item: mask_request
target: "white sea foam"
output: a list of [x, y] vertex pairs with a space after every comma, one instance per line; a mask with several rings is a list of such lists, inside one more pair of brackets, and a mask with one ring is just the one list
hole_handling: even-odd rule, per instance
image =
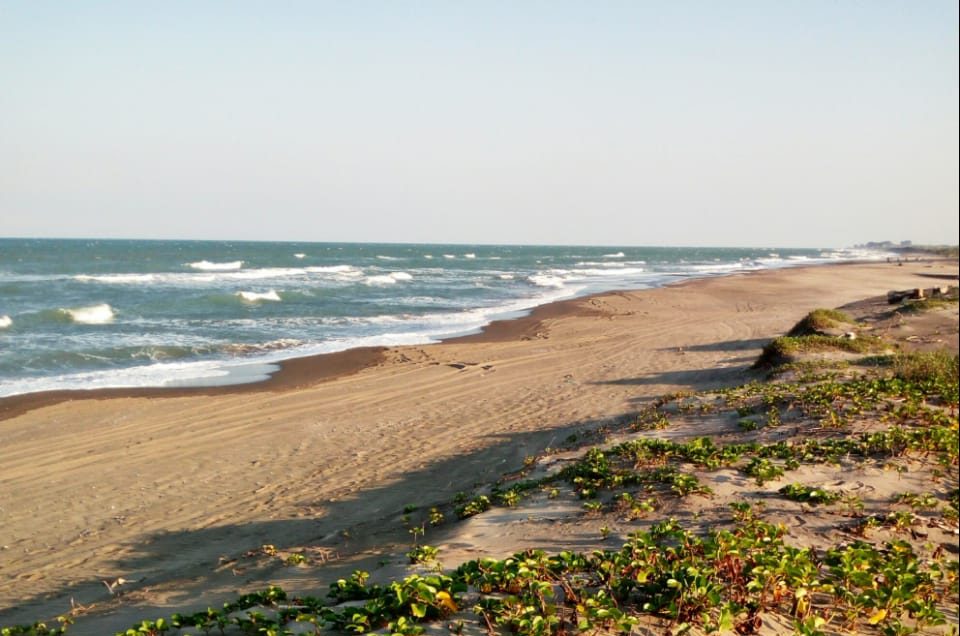
[[426, 259], [432, 259], [434, 258], [433, 255], [429, 254], [425, 254], [423, 257]]
[[247, 270], [230, 272], [220, 275], [225, 280], [256, 280], [280, 278], [285, 278], [297, 276], [301, 276], [307, 273], [306, 268], [257, 268]]
[[86, 281], [113, 284], [125, 284], [146, 283], [153, 282], [157, 279], [156, 275], [152, 274], [121, 273], [119, 274], [93, 275], [77, 275], [73, 277], [74, 280], [88, 282]]
[[407, 281], [412, 280], [413, 276], [405, 272], [394, 272], [386, 275], [373, 275], [366, 278], [364, 282], [370, 286], [376, 286], [393, 285], [400, 281]]
[[[242, 263], [212, 263], [216, 270], [176, 264], [167, 272], [138, 272], [140, 264], [129, 266], [129, 273], [100, 271], [77, 275], [73, 269], [52, 276], [0, 271], [0, 284], [77, 280], [108, 284], [127, 284], [133, 289], [164, 285], [203, 290], [196, 298], [218, 299], [211, 311], [226, 311], [208, 321], [217, 330], [235, 326], [252, 331], [237, 336], [241, 340], [250, 340], [249, 333], [266, 333], [266, 343], [229, 345], [198, 334], [196, 343], [179, 341], [198, 326], [195, 318], [137, 317], [131, 309], [113, 316], [113, 308], [97, 316], [95, 303], [113, 298], [99, 295], [97, 284], [75, 285], [70, 289], [84, 288], [82, 299], [60, 302], [78, 307], [19, 314], [4, 306], [9, 316], [0, 314], [0, 328], [28, 332], [34, 321], [61, 324], [64, 349], [77, 358], [108, 361], [99, 354], [135, 343], [143, 348], [129, 355], [144, 367], [76, 372], [76, 366], [70, 375], [0, 379], [0, 396], [56, 388], [91, 388], [103, 386], [141, 386], [229, 384], [267, 377], [262, 367], [270, 361], [347, 349], [358, 346], [423, 343], [473, 330], [493, 320], [543, 303], [588, 291], [653, 286], [679, 279], [708, 276], [760, 268], [791, 267], [840, 260], [885, 258], [885, 253], [851, 250], [825, 250], [804, 258], [789, 258], [766, 249], [754, 252], [758, 257], [724, 261], [688, 256], [688, 262], [678, 266], [658, 257], [647, 270], [642, 261], [628, 260], [619, 254], [541, 258], [544, 264], [533, 271], [514, 271], [511, 265], [466, 273], [453, 262], [444, 267], [442, 255], [423, 254], [420, 266], [381, 262], [381, 267], [363, 267], [364, 260], [351, 261], [356, 264], [304, 267], [309, 263], [289, 261], [290, 254], [267, 267], [244, 268]], [[295, 315], [278, 317], [256, 316], [239, 310], [241, 302], [221, 302], [241, 290], [264, 296], [268, 290], [289, 290], [276, 294], [284, 300], [313, 291], [326, 303], [330, 287], [348, 286], [333, 293], [363, 296], [362, 287], [351, 286], [365, 281], [382, 275], [392, 279], [383, 290], [372, 287], [366, 297], [378, 296], [383, 317]], [[113, 319], [125, 329], [63, 327], [63, 321], [98, 323]], [[500, 293], [458, 293], [482, 281]], [[131, 323], [151, 323], [152, 329], [126, 328]], [[465, 261], [466, 253], [452, 253], [448, 258]], [[157, 337], [159, 331], [170, 334], [173, 343]], [[196, 356], [221, 356], [219, 360], [196, 360]], [[408, 272], [388, 272], [393, 267], [406, 267]], [[522, 291], [526, 298], [504, 299]], [[520, 286], [505, 283], [516, 277]], [[414, 283], [402, 283], [405, 273]], [[404, 263], [417, 260], [413, 253]], [[477, 307], [487, 302], [501, 305]], [[478, 255], [484, 261], [497, 258]], [[505, 264], [514, 256], [503, 256]]]
[[304, 276], [308, 274], [335, 274], [347, 276], [360, 276], [363, 272], [361, 267], [350, 265], [334, 265], [330, 266], [312, 266], [296, 268], [262, 268], [233, 270], [182, 272], [124, 273], [93, 275], [88, 274], [70, 275], [9, 274], [0, 274], [0, 282], [23, 283], [45, 283], [53, 281], [88, 280], [96, 280], [100, 282], [126, 283], [151, 282], [163, 284], [180, 285], [237, 280], [247, 280]]
[[[499, 306], [419, 316], [406, 315], [374, 317], [363, 319], [372, 324], [396, 325], [399, 330], [386, 333], [341, 337], [318, 342], [297, 344], [291, 339], [282, 339], [258, 345], [238, 345], [235, 353], [243, 356], [234, 360], [207, 360], [180, 362], [161, 361], [129, 368], [79, 372], [39, 378], [0, 379], [0, 397], [56, 389], [185, 386], [216, 386], [254, 382], [266, 379], [277, 369], [276, 363], [289, 358], [341, 351], [366, 346], [395, 346], [435, 342], [439, 339], [475, 331], [492, 320], [516, 315], [540, 304], [577, 295], [583, 288], [570, 285], [563, 289], [551, 290], [530, 298], [518, 299]], [[261, 321], [235, 320], [248, 325], [259, 325]]]
[[106, 324], [112, 322], [115, 315], [110, 305], [105, 303], [97, 305], [65, 309], [59, 310], [67, 315], [73, 322], [80, 324]]
[[376, 258], [380, 260], [388, 261], [392, 261], [403, 260], [400, 258], [391, 256], [383, 255], [377, 255]]
[[616, 253], [606, 254], [603, 255], [603, 258], [624, 258], [625, 256], [624, 252], [621, 251]]
[[745, 265], [742, 263], [738, 262], [736, 263], [721, 263], [713, 265], [707, 264], [697, 264], [689, 266], [688, 269], [693, 272], [717, 274], [728, 273], [744, 269]]
[[73, 277], [81, 280], [94, 280], [98, 282], [122, 284], [153, 283], [168, 285], [194, 285], [198, 283], [212, 283], [224, 281], [233, 281], [254, 280], [300, 276], [306, 276], [308, 272], [307, 268], [262, 268], [258, 269], [188, 273], [176, 272], [163, 272], [148, 274], [124, 274], [97, 276], [83, 276]]
[[389, 275], [375, 275], [373, 276], [368, 276], [364, 282], [369, 286], [374, 286], [391, 285], [397, 283], [396, 279]]
[[265, 380], [278, 367], [253, 364], [249, 361], [233, 365], [212, 361], [188, 362], [161, 362], [127, 368], [73, 373], [41, 378], [25, 378], [8, 381], [0, 381], [0, 397], [43, 391], [66, 389], [124, 388], [178, 386], [208, 386], [249, 383]]
[[646, 269], [637, 267], [631, 268], [624, 267], [622, 268], [591, 268], [575, 269], [570, 271], [569, 276], [578, 277], [624, 277], [644, 273]]
[[358, 276], [362, 275], [362, 270], [354, 266], [348, 265], [336, 265], [334, 266], [314, 266], [305, 268], [305, 271], [309, 273], [324, 274], [337, 274], [351, 276]]
[[295, 252], [294, 257], [298, 259], [302, 259], [305, 258], [306, 254], [304, 253], [296, 253]]
[[155, 282], [178, 285], [189, 285], [199, 283], [213, 283], [223, 281], [243, 281], [300, 278], [308, 279], [317, 276], [338, 280], [347, 277], [362, 276], [362, 270], [351, 265], [335, 265], [333, 266], [284, 267], [257, 268], [229, 271], [198, 273], [194, 274], [174, 273], [164, 273], [152, 275]]
[[474, 253], [466, 253], [462, 256], [467, 259], [474, 259], [476, 258], [476, 254]]
[[343, 323], [366, 326], [371, 325], [381, 327], [404, 329], [391, 335], [401, 335], [405, 337], [419, 333], [421, 338], [433, 339], [466, 333], [476, 330], [496, 319], [514, 316], [533, 307], [549, 302], [573, 296], [581, 291], [582, 287], [572, 286], [561, 289], [554, 289], [532, 297], [513, 300], [496, 306], [479, 308], [466, 308], [460, 311], [451, 311], [421, 314], [400, 313], [361, 317], [344, 317], [339, 320]]
[[279, 295], [274, 289], [266, 292], [240, 291], [236, 292], [236, 296], [247, 302], [256, 302], [267, 301], [278, 302], [282, 300]]
[[443, 257], [446, 259], [455, 259], [456, 257], [456, 255], [450, 254], [443, 254]]
[[563, 288], [565, 285], [565, 279], [559, 276], [547, 274], [537, 274], [529, 276], [527, 280], [537, 286], [551, 288]]
[[205, 260], [189, 263], [189, 267], [197, 270], [206, 271], [227, 271], [238, 270], [242, 268], [244, 261], [240, 260], [227, 262], [213, 262]]
[[620, 268], [625, 267], [625, 263], [621, 262], [613, 261], [615, 262], [607, 261], [581, 261], [576, 263], [577, 266], [603, 267], [610, 268]]
[[290, 338], [282, 338], [270, 341], [263, 343], [235, 343], [224, 346], [223, 351], [231, 354], [240, 355], [272, 351], [276, 351], [290, 349], [305, 344], [302, 340]]

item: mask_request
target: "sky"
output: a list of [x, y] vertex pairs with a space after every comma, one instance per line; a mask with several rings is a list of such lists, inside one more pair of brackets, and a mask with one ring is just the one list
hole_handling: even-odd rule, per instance
[[956, 1], [582, 1], [205, 1], [81, 2], [0, 0], [0, 236], [477, 243], [826, 247], [884, 240], [958, 243], [958, 9]]

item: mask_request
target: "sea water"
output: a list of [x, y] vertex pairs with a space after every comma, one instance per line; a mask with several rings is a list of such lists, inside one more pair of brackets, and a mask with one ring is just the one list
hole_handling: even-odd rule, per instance
[[860, 250], [376, 244], [255, 242], [0, 239], [0, 397], [54, 389], [204, 385], [253, 381], [267, 376], [282, 359], [368, 346], [427, 343], [476, 331], [494, 319], [513, 317], [543, 303], [605, 290], [648, 288], [679, 280], [754, 270], [856, 259], [884, 258], [886, 254]]

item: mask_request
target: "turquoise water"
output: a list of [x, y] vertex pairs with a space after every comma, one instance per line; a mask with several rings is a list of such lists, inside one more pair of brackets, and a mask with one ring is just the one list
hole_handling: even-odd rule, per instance
[[0, 239], [0, 396], [52, 389], [213, 384], [255, 379], [281, 359], [364, 346], [423, 343], [476, 330], [494, 319], [513, 316], [545, 302], [610, 289], [651, 287], [686, 278], [727, 274], [732, 272], [884, 255], [860, 252], [786, 249], [420, 245], [234, 242]]

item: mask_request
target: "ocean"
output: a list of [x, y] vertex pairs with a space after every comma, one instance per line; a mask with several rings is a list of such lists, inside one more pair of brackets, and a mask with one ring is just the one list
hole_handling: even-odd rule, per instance
[[0, 239], [0, 397], [47, 390], [119, 387], [203, 386], [253, 381], [264, 378], [284, 359], [367, 346], [427, 343], [476, 331], [492, 320], [518, 316], [540, 304], [606, 290], [649, 288], [687, 279], [762, 269], [840, 261], [884, 258], [886, 254], [860, 250], [381, 244], [179, 241]]

